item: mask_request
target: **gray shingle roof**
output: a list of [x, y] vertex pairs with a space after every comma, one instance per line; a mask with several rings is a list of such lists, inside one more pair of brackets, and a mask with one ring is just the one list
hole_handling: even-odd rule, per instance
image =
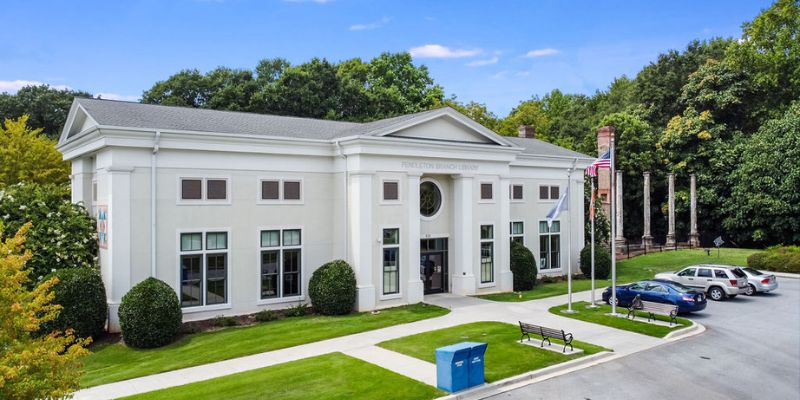
[[515, 145], [524, 149], [522, 154], [529, 155], [557, 156], [560, 157], [575, 157], [580, 158], [593, 159], [593, 157], [558, 146], [538, 139], [531, 138], [509, 137], [503, 137]]

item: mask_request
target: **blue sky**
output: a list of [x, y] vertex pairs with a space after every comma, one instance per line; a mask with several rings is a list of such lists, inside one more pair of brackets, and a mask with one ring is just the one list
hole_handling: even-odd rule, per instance
[[607, 87], [613, 78], [624, 74], [631, 76], [667, 49], [683, 49], [690, 40], [740, 35], [740, 26], [771, 4], [764, 0], [646, 1], [377, 1], [355, 0], [218, 0], [72, 1], [3, 0], [3, 27], [0, 34], [0, 91], [12, 92], [26, 82], [39, 82], [89, 91], [107, 98], [136, 99], [154, 83], [184, 68], [197, 68], [204, 72], [219, 65], [252, 69], [260, 58], [284, 57], [296, 64], [318, 56], [334, 61], [357, 57], [368, 59], [386, 51], [411, 51], [416, 63], [427, 65], [436, 82], [463, 101], [474, 100], [485, 104], [499, 116], [505, 116], [518, 102], [557, 88], [566, 92], [589, 94]]

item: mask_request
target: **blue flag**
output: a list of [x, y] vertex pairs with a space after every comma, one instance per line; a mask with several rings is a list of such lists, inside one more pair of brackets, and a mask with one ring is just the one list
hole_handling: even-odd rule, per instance
[[549, 228], [551, 225], [553, 220], [557, 218], [559, 214], [563, 211], [568, 210], [569, 196], [569, 187], [568, 189], [562, 194], [557, 203], [548, 213], [546, 216], [546, 218]]

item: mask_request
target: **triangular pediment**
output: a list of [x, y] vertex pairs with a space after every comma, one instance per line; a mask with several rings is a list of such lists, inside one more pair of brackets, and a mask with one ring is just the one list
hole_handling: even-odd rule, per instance
[[450, 108], [444, 108], [420, 118], [414, 118], [388, 128], [374, 135], [379, 136], [428, 140], [435, 141], [506, 146], [512, 145], [490, 130]]
[[70, 110], [63, 130], [60, 139], [62, 143], [68, 139], [98, 124], [77, 101], [74, 100]]

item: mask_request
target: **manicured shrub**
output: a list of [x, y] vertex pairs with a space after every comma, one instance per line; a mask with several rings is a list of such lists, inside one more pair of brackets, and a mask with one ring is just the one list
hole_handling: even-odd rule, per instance
[[342, 260], [336, 260], [325, 264], [315, 271], [312, 276], [309, 285], [309, 294], [314, 310], [320, 314], [329, 315], [338, 315], [350, 313], [353, 309], [356, 298], [356, 280], [354, 272], [348, 263]]
[[263, 310], [262, 310], [255, 314], [255, 320], [259, 322], [267, 322], [275, 320], [277, 320], [279, 316], [278, 313], [273, 310], [267, 309]]
[[285, 315], [289, 317], [299, 317], [307, 315], [310, 311], [307, 305], [300, 302], [298, 305], [292, 306], [285, 310]]
[[747, 262], [749, 267], [761, 270], [779, 272], [800, 273], [800, 246], [780, 246], [770, 248], [763, 252], [755, 253], [748, 257]]
[[71, 203], [70, 187], [58, 185], [16, 184], [4, 187], [0, 191], [0, 217], [2, 221], [0, 228], [5, 236], [12, 236], [25, 222], [32, 222], [32, 226], [27, 235], [25, 246], [33, 254], [27, 264], [30, 269], [31, 285], [39, 282], [54, 269], [75, 268], [83, 267], [90, 268], [96, 265], [97, 249], [96, 222], [82, 205]]
[[537, 265], [533, 253], [523, 245], [517, 242], [511, 242], [511, 251], [510, 268], [513, 274], [513, 291], [520, 291], [529, 290], [534, 287], [537, 273]]
[[139, 283], [123, 296], [119, 311], [119, 316], [123, 339], [128, 346], [140, 348], [150, 348], [163, 346], [173, 341], [179, 332], [182, 321], [182, 312], [178, 298], [174, 290], [164, 282], [151, 277]]
[[107, 307], [105, 289], [99, 271], [93, 268], [68, 268], [54, 271], [45, 280], [55, 276], [59, 281], [53, 290], [55, 296], [52, 303], [61, 305], [62, 309], [56, 319], [43, 325], [41, 332], [46, 333], [54, 331], [64, 331], [69, 328], [73, 329], [76, 336], [81, 337], [95, 337], [103, 332], [107, 316]]
[[215, 317], [212, 321], [213, 325], [219, 327], [224, 327], [237, 326], [239, 323], [237, 318], [233, 316], [226, 316], [220, 315]]
[[[608, 279], [611, 267], [611, 261], [610, 252], [608, 248], [601, 244], [595, 244], [595, 279]], [[586, 246], [581, 250], [580, 257], [580, 268], [585, 277], [591, 278], [591, 246]]]

